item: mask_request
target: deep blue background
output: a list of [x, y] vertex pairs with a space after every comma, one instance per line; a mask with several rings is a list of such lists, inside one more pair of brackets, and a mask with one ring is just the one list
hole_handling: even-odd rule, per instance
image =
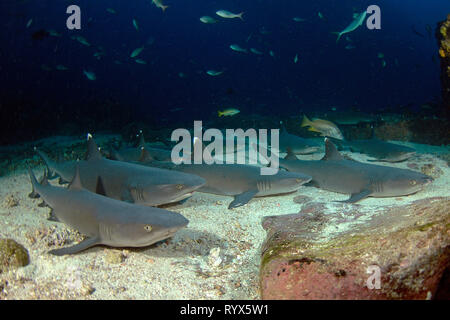
[[[164, 13], [148, 0], [74, 1], [40, 0], [17, 1], [5, 0], [0, 3], [0, 15], [2, 23], [0, 54], [0, 103], [11, 108], [5, 101], [21, 100], [22, 117], [35, 117], [38, 112], [60, 114], [63, 121], [67, 120], [63, 115], [78, 106], [101, 109], [111, 100], [129, 110], [169, 122], [175, 119], [208, 119], [216, 116], [217, 110], [227, 106], [239, 108], [244, 113], [296, 115], [303, 111], [322, 109], [329, 110], [332, 105], [342, 109], [353, 107], [371, 111], [412, 103], [417, 106], [440, 98], [438, 48], [434, 34], [437, 22], [443, 20], [450, 11], [450, 0], [390, 0], [368, 1], [321, 0], [313, 1], [283, 0], [229, 0], [217, 1], [203, 0], [191, 1], [164, 0], [169, 7]], [[346, 50], [345, 36], [336, 44], [336, 36], [330, 32], [343, 30], [351, 21], [353, 12], [361, 12], [371, 4], [380, 5], [382, 13], [382, 30], [370, 31], [364, 25], [349, 35], [356, 49]], [[66, 7], [71, 4], [80, 5], [82, 12], [82, 28], [79, 32], [66, 30]], [[155, 41], [138, 56], [147, 61], [147, 65], [136, 64], [129, 56], [131, 51], [147, 42], [150, 37]], [[61, 33], [62, 37], [49, 37], [40, 41], [31, 39], [32, 33], [40, 29], [53, 29]], [[233, 42], [247, 48], [253, 47], [264, 52], [263, 56], [236, 53], [228, 47]], [[214, 14], [219, 8], [235, 12], [245, 11], [244, 19], [222, 19]], [[52, 68], [59, 64], [69, 67], [68, 72], [41, 70], [42, 63]], [[207, 25], [198, 20], [205, 14], [221, 20], [217, 24]], [[84, 36], [93, 46], [87, 47], [71, 39], [74, 34]], [[214, 78], [205, 74], [208, 69], [225, 70], [223, 75]], [[97, 80], [89, 81], [83, 73], [83, 68], [96, 72]], [[102, 46], [106, 54], [100, 61], [92, 56]], [[382, 68], [378, 52], [384, 53], [387, 66]], [[132, 24], [132, 18], [137, 19], [140, 29], [136, 31]], [[308, 20], [298, 23], [292, 20], [295, 15]], [[34, 21], [28, 30], [25, 25], [31, 17]], [[298, 52], [300, 62], [293, 64], [293, 58]], [[432, 27], [431, 38], [426, 29], [427, 23]], [[276, 58], [269, 57], [268, 50], [274, 50]], [[113, 8], [117, 13], [109, 14], [105, 8]], [[262, 27], [270, 33], [265, 35], [259, 33]], [[325, 16], [324, 21], [318, 18], [319, 11]], [[421, 37], [413, 32], [413, 28], [425, 36]], [[122, 61], [121, 65], [114, 64], [114, 60]], [[186, 77], [178, 77], [181, 71]]]

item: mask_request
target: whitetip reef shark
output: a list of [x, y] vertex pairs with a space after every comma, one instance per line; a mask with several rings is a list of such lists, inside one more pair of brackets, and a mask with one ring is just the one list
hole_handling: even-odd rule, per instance
[[353, 160], [345, 159], [337, 150], [333, 143], [327, 138], [325, 138], [325, 155], [322, 160], [312, 161], [298, 160], [296, 156], [292, 154], [288, 154], [285, 159], [279, 159], [280, 167], [287, 169], [288, 171], [306, 174], [312, 177], [311, 184], [317, 187], [327, 190], [340, 193], [351, 194], [350, 198], [342, 202], [354, 203], [368, 197], [393, 197], [409, 195], [418, 192], [434, 180], [431, 177], [411, 170], [363, 163]]
[[[179, 213], [157, 208], [133, 204], [109, 198], [102, 195], [88, 191], [82, 187], [79, 168], [77, 164], [75, 175], [68, 188], [56, 187], [49, 184], [45, 175], [41, 184], [37, 180], [29, 167], [29, 173], [34, 193], [38, 193], [53, 210], [53, 213], [59, 221], [64, 223], [86, 235], [87, 239], [73, 246], [49, 251], [51, 254], [58, 255], [74, 254], [97, 245], [106, 245], [114, 247], [145, 247], [173, 236], [175, 232], [187, 225], [189, 221]], [[97, 177], [97, 191], [102, 192], [103, 188], [101, 177]]]
[[[106, 196], [119, 200], [145, 205], [154, 206], [176, 202], [183, 200], [192, 195], [192, 193], [206, 183], [204, 179], [194, 175], [157, 168], [150, 167], [138, 164], [111, 160], [103, 158], [97, 146], [92, 138], [92, 136], [88, 135], [88, 147], [87, 160], [82, 160], [78, 162], [80, 173], [81, 182], [86, 189], [95, 193], [97, 182], [97, 178], [101, 177], [104, 187]], [[43, 152], [36, 150], [44, 160], [50, 172], [50, 176], [54, 172], [60, 176], [64, 181], [70, 181], [74, 178], [76, 162], [72, 161], [59, 163], [51, 161]]]
[[335, 144], [341, 147], [345, 146], [349, 148], [353, 152], [357, 152], [362, 153], [374, 158], [376, 158], [368, 161], [396, 162], [404, 161], [410, 158], [417, 152], [412, 148], [384, 141], [374, 138], [370, 139], [352, 140], [347, 140], [343, 141], [338, 139], [330, 138]]
[[309, 175], [300, 173], [290, 172], [283, 170], [279, 170], [275, 175], [261, 175], [261, 168], [257, 166], [242, 164], [183, 164], [177, 165], [167, 162], [159, 162], [155, 161], [148, 165], [160, 166], [200, 176], [206, 180], [206, 184], [196, 191], [206, 193], [227, 196], [233, 196], [234, 200], [229, 204], [228, 209], [236, 208], [245, 205], [254, 197], [258, 197], [290, 193], [298, 190], [303, 184], [307, 183], [312, 179]]

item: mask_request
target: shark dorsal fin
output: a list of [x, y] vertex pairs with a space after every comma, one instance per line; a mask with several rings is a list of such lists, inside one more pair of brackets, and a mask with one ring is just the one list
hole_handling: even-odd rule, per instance
[[146, 147], [140, 147], [141, 149], [141, 154], [138, 161], [140, 162], [144, 162], [153, 161], [154, 159], [150, 154], [145, 148]]
[[102, 180], [101, 176], [98, 176], [97, 178], [96, 189], [96, 193], [103, 196], [106, 196], [106, 190], [105, 192], [104, 184]]
[[145, 141], [144, 136], [142, 131], [141, 129], [139, 134], [140, 138], [138, 147], [143, 148], [141, 147], [145, 147]]
[[371, 139], [374, 140], [378, 140], [375, 133], [375, 129], [373, 125], [371, 125]]
[[87, 140], [88, 148], [87, 153], [86, 160], [98, 160], [102, 159], [102, 157], [100, 151], [91, 134], [88, 133]]
[[336, 147], [331, 141], [330, 139], [326, 138], [325, 139], [325, 154], [323, 158], [320, 160], [325, 160], [323, 161], [330, 160], [343, 160], [344, 158], [339, 152]]
[[75, 174], [73, 178], [68, 187], [68, 190], [80, 190], [84, 189], [82, 187], [80, 176], [79, 168], [79, 164], [77, 163], [75, 167]]
[[281, 133], [286, 133], [287, 131], [285, 126], [283, 122], [284, 121], [280, 121], [280, 129]]
[[284, 159], [287, 160], [298, 160], [298, 159], [293, 152], [291, 148], [287, 148], [287, 154]]

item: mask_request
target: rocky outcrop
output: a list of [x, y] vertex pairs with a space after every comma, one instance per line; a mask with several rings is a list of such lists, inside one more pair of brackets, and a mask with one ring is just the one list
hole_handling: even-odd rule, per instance
[[414, 202], [409, 205], [376, 210], [370, 213], [364, 212], [362, 206], [343, 204], [332, 205], [313, 202], [306, 203], [299, 213], [280, 216], [266, 217], [263, 221], [263, 226], [267, 233], [267, 237], [262, 249], [260, 272], [260, 281], [261, 295], [263, 299], [429, 299], [434, 298], [445, 270], [450, 267], [450, 198], [430, 198]]
[[439, 23], [436, 32], [436, 36], [438, 41], [440, 61], [441, 73], [441, 80], [444, 116], [447, 118], [450, 116], [449, 112], [450, 106], [450, 14], [447, 15], [447, 20]]

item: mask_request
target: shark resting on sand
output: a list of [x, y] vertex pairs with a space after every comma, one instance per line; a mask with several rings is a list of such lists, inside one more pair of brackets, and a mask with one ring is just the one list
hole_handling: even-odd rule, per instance
[[325, 156], [320, 161], [310, 161], [298, 160], [296, 156], [292, 154], [288, 154], [285, 159], [279, 159], [280, 167], [284, 168], [292, 172], [298, 172], [312, 176], [311, 184], [317, 187], [330, 191], [347, 194], [351, 194], [350, 198], [342, 202], [354, 203], [368, 197], [393, 197], [409, 195], [418, 192], [434, 180], [431, 177], [411, 170], [363, 163], [352, 160], [345, 159], [338, 151], [330, 139], [325, 138]]
[[189, 221], [178, 213], [158, 208], [137, 205], [105, 197], [101, 177], [97, 178], [97, 190], [100, 194], [90, 192], [82, 187], [80, 176], [79, 167], [76, 166], [75, 175], [68, 188], [50, 186], [45, 175], [41, 184], [37, 181], [31, 169], [29, 171], [34, 193], [38, 193], [52, 209], [54, 214], [59, 221], [64, 223], [86, 235], [86, 239], [73, 246], [49, 251], [55, 255], [73, 254], [96, 245], [106, 245], [114, 247], [145, 247], [173, 236], [175, 232], [187, 225]]
[[[145, 166], [139, 164], [110, 160], [103, 158], [100, 153], [97, 146], [91, 136], [88, 134], [88, 149], [87, 160], [78, 161], [80, 176], [83, 187], [90, 191], [95, 192], [97, 184], [97, 178], [101, 177], [105, 190], [105, 195], [112, 198], [133, 203], [145, 205], [154, 206], [181, 201], [192, 195], [194, 191], [205, 184], [205, 180], [200, 177], [194, 175], [162, 169]], [[50, 172], [50, 175], [57, 174], [65, 181], [70, 181], [73, 179], [77, 162], [73, 161], [59, 163], [51, 161], [43, 152], [36, 150], [44, 160]]]

